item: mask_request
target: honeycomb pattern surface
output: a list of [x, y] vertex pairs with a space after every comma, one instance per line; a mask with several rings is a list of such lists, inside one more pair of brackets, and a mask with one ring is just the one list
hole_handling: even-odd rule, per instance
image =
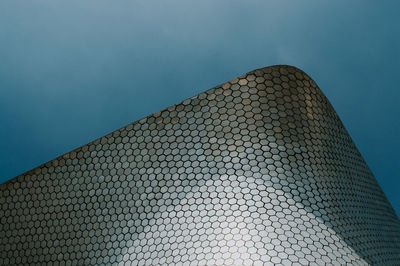
[[328, 101], [311, 78], [299, 69], [289, 66], [273, 66], [255, 70], [113, 132], [0, 185], [0, 265], [151, 265], [168, 264], [225, 265], [400, 265], [400, 223], [390, 204]]

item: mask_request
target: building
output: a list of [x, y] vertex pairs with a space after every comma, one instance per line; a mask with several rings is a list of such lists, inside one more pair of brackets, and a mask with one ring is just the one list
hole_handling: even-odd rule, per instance
[[299, 69], [288, 66], [273, 66], [253, 71], [122, 128], [19, 176], [0, 186], [0, 265], [50, 264], [55, 265], [101, 265], [105, 264], [136, 265], [176, 264], [215, 265], [280, 265], [400, 265], [400, 221], [329, 102], [311, 78]]

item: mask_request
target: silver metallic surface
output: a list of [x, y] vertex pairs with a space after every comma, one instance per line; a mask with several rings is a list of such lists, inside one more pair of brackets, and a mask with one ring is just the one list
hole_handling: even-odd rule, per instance
[[274, 66], [256, 70], [124, 127], [0, 185], [0, 265], [144, 265], [165, 264], [228, 265], [400, 265], [400, 222], [332, 107], [313, 81], [301, 70], [288, 66]]

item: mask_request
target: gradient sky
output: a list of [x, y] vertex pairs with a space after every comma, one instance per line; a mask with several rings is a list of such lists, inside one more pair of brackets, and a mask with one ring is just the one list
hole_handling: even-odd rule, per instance
[[398, 18], [399, 1], [330, 1], [326, 0], [304, 1], [203, 0], [199, 1], [72, 0], [68, 1], [48, 0], [1, 0], [0, 8], [0, 183], [134, 121], [254, 69], [275, 64], [288, 64], [301, 68], [313, 78], [331, 102], [397, 213], [400, 214], [400, 22]]

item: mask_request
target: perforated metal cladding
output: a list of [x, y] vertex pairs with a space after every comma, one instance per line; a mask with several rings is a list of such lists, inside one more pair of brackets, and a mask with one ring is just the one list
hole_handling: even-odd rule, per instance
[[400, 265], [400, 223], [389, 203], [331, 106], [312, 80], [300, 70], [287, 66], [275, 66], [254, 71], [127, 126], [20, 176], [0, 186], [0, 265], [44, 264], [59, 265], [94, 265], [109, 264], [134, 265], [169, 264], [248, 265], [252, 264], [337, 265]]

